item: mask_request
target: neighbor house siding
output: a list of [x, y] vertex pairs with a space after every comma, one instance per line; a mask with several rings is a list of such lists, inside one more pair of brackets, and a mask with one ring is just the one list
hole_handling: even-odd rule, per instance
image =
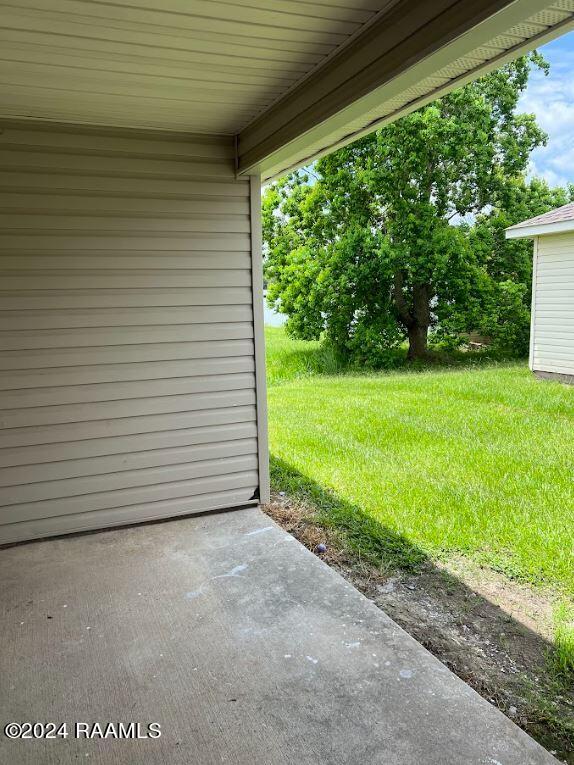
[[256, 382], [253, 317], [252, 226], [251, 181], [235, 179], [233, 141], [225, 139], [32, 127], [7, 124], [0, 136], [0, 543], [65, 532], [240, 505], [255, 500], [260, 493], [256, 387], [263, 413], [264, 381]]
[[531, 368], [535, 371], [551, 372], [568, 375], [574, 373], [574, 234], [569, 233], [560, 235], [547, 235], [538, 237], [535, 243], [535, 249], [533, 291], [533, 313], [531, 359]]

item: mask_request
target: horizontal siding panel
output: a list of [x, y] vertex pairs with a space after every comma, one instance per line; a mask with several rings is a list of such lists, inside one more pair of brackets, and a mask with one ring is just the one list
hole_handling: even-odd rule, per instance
[[147, 197], [116, 197], [59, 193], [55, 194], [12, 193], [0, 192], [0, 210], [29, 214], [47, 215], [53, 211], [59, 217], [64, 209], [67, 215], [103, 215], [111, 217], [147, 216], [152, 215], [157, 217], [164, 216], [170, 219], [183, 218], [205, 214], [222, 216], [223, 221], [228, 216], [249, 215], [249, 202], [247, 198], [234, 197], [208, 196], [192, 197], [188, 199]]
[[571, 235], [568, 233], [557, 233], [553, 234], [544, 236], [544, 238], [540, 240], [540, 244], [543, 250], [552, 249], [559, 245], [564, 244], [572, 246]]
[[88, 513], [73, 513], [63, 516], [57, 516], [30, 521], [3, 525], [0, 522], [0, 544], [8, 544], [24, 540], [40, 538], [66, 533], [72, 533], [168, 518], [229, 508], [256, 503], [252, 498], [256, 485], [243, 477], [237, 483], [246, 484], [232, 489], [211, 493], [205, 493], [197, 496], [145, 503]]
[[42, 311], [0, 311], [0, 331], [42, 329], [62, 329], [98, 327], [113, 327], [190, 324], [196, 322], [204, 324], [213, 323], [252, 322], [253, 314], [251, 305], [225, 305], [227, 306], [181, 307], [149, 307], [145, 309], [127, 308], [81, 310], [77, 309]]
[[574, 273], [574, 261], [573, 264], [573, 268], [558, 268], [554, 270], [548, 269], [537, 269], [537, 276], [539, 280], [539, 286], [543, 287], [547, 286], [551, 288], [558, 287], [567, 287], [571, 278], [572, 273]]
[[573, 321], [571, 319], [559, 317], [555, 317], [548, 319], [542, 319], [539, 324], [538, 320], [536, 329], [544, 335], [548, 336], [557, 335], [559, 338], [562, 334], [566, 337], [573, 337], [572, 326]]
[[536, 295], [537, 306], [540, 305], [543, 309], [548, 308], [554, 310], [561, 310], [566, 305], [567, 308], [574, 304], [574, 299], [569, 296], [565, 297], [564, 295], [557, 295], [551, 292], [545, 292], [537, 288]]
[[150, 178], [143, 184], [141, 179], [120, 177], [80, 176], [61, 174], [21, 173], [3, 171], [0, 175], [0, 189], [8, 193], [13, 192], [21, 193], [28, 191], [34, 194], [62, 191], [79, 193], [83, 192], [88, 195], [105, 194], [111, 197], [128, 195], [135, 199], [147, 199], [154, 198], [173, 199], [201, 196], [249, 199], [248, 182], [239, 180], [234, 182], [193, 180], [170, 180]]
[[0, 289], [0, 306], [2, 311], [29, 309], [38, 310], [47, 309], [92, 308], [98, 309], [109, 308], [146, 307], [244, 305], [251, 305], [251, 285], [242, 287], [222, 287], [202, 288], [194, 287], [183, 290], [174, 288], [162, 289], [156, 288], [132, 289], [93, 289], [68, 291], [56, 290], [44, 290], [38, 291], [22, 290], [9, 293]]
[[574, 253], [571, 248], [568, 250], [559, 250], [545, 253], [539, 256], [538, 267], [538, 271], [543, 273], [548, 272], [562, 270], [570, 271], [574, 265]]
[[571, 356], [574, 360], [574, 344], [571, 339], [563, 337], [539, 337], [537, 333], [536, 334], [534, 348], [535, 352], [545, 354], [552, 356], [559, 354], [565, 354]]
[[537, 303], [541, 308], [541, 310], [547, 309], [552, 310], [558, 310], [567, 314], [572, 312], [574, 308], [574, 292], [568, 294], [564, 292], [561, 292], [557, 294], [551, 291], [537, 289]]
[[572, 366], [574, 363], [574, 355], [570, 352], [548, 347], [549, 348], [534, 348], [534, 359], [560, 365]]
[[562, 317], [536, 317], [536, 327], [537, 331], [545, 332], [551, 334], [555, 331], [566, 333], [570, 335], [574, 335], [574, 315]]
[[548, 235], [544, 235], [544, 239], [540, 241], [540, 245], [542, 252], [553, 251], [558, 248], [572, 247], [572, 243], [569, 232], [560, 232]]
[[[189, 497], [243, 486], [257, 486], [257, 471], [231, 472], [229, 467], [237, 467], [239, 463], [228, 465], [228, 461], [221, 461], [218, 474], [186, 480], [83, 495], [79, 497], [65, 497], [53, 500], [0, 507], [0, 523], [17, 523], [45, 517], [61, 516], [78, 512], [92, 512], [104, 509], [111, 509], [144, 502], [165, 500], [180, 497]], [[241, 458], [247, 463], [248, 458]]]
[[[111, 472], [192, 461], [213, 457], [222, 456], [222, 450], [233, 449], [233, 442], [246, 453], [256, 453], [257, 426], [255, 422], [236, 423], [118, 437], [96, 439], [48, 445], [44, 444], [21, 447], [16, 449], [0, 449], [0, 485], [9, 485], [90, 475], [96, 475]], [[247, 448], [247, 444], [255, 445], [255, 449]], [[33, 475], [30, 466], [34, 466]]]
[[572, 250], [566, 251], [559, 251], [543, 254], [540, 258], [538, 265], [538, 273], [548, 273], [560, 271], [571, 271], [574, 266], [574, 253]]
[[49, 330], [23, 331], [0, 331], [0, 350], [24, 350], [77, 347], [122, 345], [189, 342], [196, 341], [241, 339], [253, 337], [253, 326], [251, 322], [220, 322], [222, 323], [204, 324], [195, 323], [182, 325], [154, 326], [141, 327], [139, 326], [71, 329], [56, 331]]
[[534, 353], [533, 358], [533, 368], [543, 370], [544, 366], [552, 365], [560, 368], [562, 372], [568, 373], [574, 369], [574, 358], [571, 354], [566, 356], [550, 354], [541, 355], [537, 353]]
[[[38, 480], [34, 483], [8, 485], [3, 482], [0, 491], [0, 508], [5, 505], [20, 504], [100, 492], [102, 488], [102, 475], [106, 476], [105, 489], [109, 491], [196, 478], [220, 475], [227, 470], [232, 473], [240, 470], [257, 468], [257, 452], [256, 439], [240, 441], [233, 441], [223, 444], [202, 445], [185, 449], [138, 453], [128, 460], [129, 455], [115, 455], [113, 460], [104, 457], [92, 460], [52, 463], [35, 466], [35, 476]], [[25, 477], [30, 469], [26, 466], [5, 471], [13, 478]], [[71, 474], [61, 478], [57, 477], [63, 471]], [[130, 470], [130, 465], [140, 466]], [[83, 473], [73, 472], [82, 470], [87, 471]], [[175, 462], [168, 462], [170, 458]]]
[[537, 315], [550, 319], [559, 321], [562, 316], [574, 316], [574, 304], [564, 306], [550, 305], [540, 305], [540, 315], [537, 310]]
[[535, 358], [533, 362], [532, 369], [536, 371], [554, 372], [558, 374], [565, 374], [570, 375], [574, 374], [574, 363], [567, 363], [561, 364], [553, 360]]
[[0, 390], [4, 391], [49, 388], [73, 385], [81, 386], [99, 383], [111, 383], [133, 381], [175, 379], [207, 375], [224, 375], [244, 373], [252, 373], [254, 369], [254, 360], [252, 356], [247, 355], [228, 358], [200, 359], [155, 362], [76, 367], [77, 366], [49, 369], [34, 369], [33, 375], [25, 371], [11, 372], [0, 372]]
[[168, 396], [197, 393], [251, 389], [255, 388], [255, 377], [253, 373], [245, 374], [221, 374], [209, 376], [180, 377], [157, 380], [141, 380], [135, 381], [62, 386], [54, 388], [37, 388], [3, 392], [1, 399], [3, 409], [21, 408], [107, 401], [112, 401], [159, 396]]
[[2, 290], [42, 290], [63, 289], [67, 290], [86, 289], [117, 289], [138, 288], [174, 288], [187, 286], [192, 288], [205, 287], [218, 287], [249, 286], [251, 278], [250, 272], [246, 270], [219, 271], [215, 270], [175, 270], [141, 271], [137, 272], [117, 270], [106, 271], [102, 269], [77, 273], [71, 272], [62, 272], [55, 274], [48, 271], [37, 271], [33, 273], [5, 271], [2, 277]]
[[101, 129], [52, 127], [37, 129], [29, 123], [20, 123], [14, 126], [8, 123], [0, 136], [0, 146], [5, 149], [27, 149], [37, 153], [48, 151], [82, 153], [93, 156], [103, 154], [107, 156], [146, 156], [176, 159], [203, 158], [233, 162], [235, 154], [233, 138], [227, 139], [203, 135], [153, 134], [131, 130], [129, 136], [124, 132]]
[[562, 346], [549, 345], [545, 344], [535, 344], [534, 351], [534, 357], [540, 359], [545, 359], [553, 361], [561, 361], [564, 363], [570, 363], [574, 364], [574, 349]]
[[47, 425], [87, 422], [95, 420], [108, 420], [138, 417], [152, 414], [183, 413], [198, 410], [250, 405], [255, 403], [254, 390], [238, 390], [199, 394], [158, 396], [116, 401], [94, 402], [78, 404], [44, 406], [22, 409], [0, 410], [0, 430]]
[[217, 288], [218, 283], [225, 287], [248, 287], [251, 279], [249, 270], [224, 270], [220, 273], [216, 270], [190, 270], [140, 271], [136, 273], [129, 271], [107, 271], [101, 270], [96, 271], [74, 272], [61, 272], [57, 274], [46, 271], [29, 273], [21, 272], [4, 272], [2, 279], [3, 290], [52, 290], [115, 289], [120, 290], [132, 288], [152, 289], [155, 284], [158, 289], [183, 287], [198, 288], [202, 287]]
[[544, 269], [554, 267], [569, 267], [574, 260], [574, 250], [571, 243], [569, 246], [557, 247], [550, 250], [546, 249], [541, 252], [538, 267]]
[[155, 253], [131, 251], [123, 251], [119, 254], [105, 250], [92, 253], [79, 252], [62, 256], [56, 255], [49, 251], [40, 255], [24, 253], [16, 255], [0, 254], [0, 268], [6, 274], [13, 272], [54, 270], [60, 272], [87, 270], [93, 272], [95, 267], [105, 271], [128, 270], [163, 272], [173, 270], [219, 270], [223, 271], [250, 270], [250, 253], [237, 252], [192, 254], [178, 252], [174, 254], [168, 250]]
[[567, 274], [562, 274], [562, 278], [558, 278], [557, 276], [549, 276], [539, 272], [537, 276], [538, 280], [537, 292], [549, 294], [553, 296], [559, 296], [563, 295], [565, 298], [565, 302], [569, 302], [572, 298], [572, 293], [574, 293], [574, 286], [570, 286], [570, 276]]
[[256, 418], [255, 405], [235, 406], [218, 409], [144, 415], [137, 417], [123, 417], [107, 421], [96, 421], [40, 426], [29, 426], [4, 430], [0, 429], [0, 455], [3, 449], [8, 449], [11, 454], [21, 447], [57, 444], [78, 441], [80, 449], [85, 442], [95, 439], [105, 441], [112, 438], [142, 434], [173, 432], [184, 430], [235, 423], [253, 422]]
[[99, 511], [94, 513], [78, 513], [4, 525], [0, 524], [0, 544], [7, 544], [30, 539], [41, 539], [49, 536], [95, 530], [104, 527], [112, 528], [118, 526], [202, 513], [229, 508], [254, 505], [258, 502], [252, 498], [253, 490], [245, 477], [239, 482], [247, 484], [230, 490], [168, 500], [145, 503]]
[[559, 345], [561, 344], [544, 341], [542, 341], [535, 344], [533, 351], [535, 357], [542, 358], [551, 359], [556, 361], [560, 360], [574, 363], [574, 347]]
[[172, 234], [140, 236], [138, 231], [129, 234], [110, 236], [95, 230], [82, 236], [77, 233], [66, 235], [59, 233], [42, 234], [38, 233], [30, 233], [0, 235], [0, 250], [6, 251], [29, 250], [61, 251], [82, 249], [86, 251], [108, 249], [113, 251], [130, 250], [144, 251], [148, 250], [157, 251], [159, 245], [170, 251], [192, 251], [250, 252], [250, 237], [245, 234], [217, 234], [201, 233], [185, 236], [178, 232]]
[[52, 349], [40, 348], [30, 351], [7, 351], [0, 353], [0, 370], [18, 370], [63, 367], [73, 364], [79, 367], [110, 364], [161, 361], [169, 361], [179, 359], [187, 360], [199, 358], [215, 358], [242, 355], [249, 355], [249, 349], [253, 354], [253, 340], [237, 340], [235, 341], [200, 341], [196, 342], [143, 344], [132, 346], [125, 345], [111, 346]]
[[548, 251], [541, 254], [538, 263], [538, 270], [541, 271], [564, 268], [565, 269], [570, 269], [574, 264], [574, 247], [571, 245], [569, 249]]
[[553, 327], [549, 328], [543, 326], [537, 327], [536, 337], [539, 341], [561, 343], [566, 347], [574, 344], [574, 333], [571, 329], [565, 328], [557, 328]]
[[561, 362], [535, 359], [532, 366], [533, 371], [553, 372], [559, 374], [574, 374], [574, 364], [570, 363], [561, 364]]
[[159, 233], [170, 236], [186, 233], [249, 233], [250, 227], [248, 216], [231, 215], [221, 216], [204, 214], [193, 217], [179, 218], [155, 218], [149, 215], [145, 217], [115, 216], [104, 216], [90, 215], [86, 216], [70, 215], [11, 214], [7, 215], [0, 213], [0, 228], [7, 233], [13, 233], [17, 235], [21, 233], [49, 232], [50, 236], [55, 232], [89, 232], [94, 231], [96, 235], [118, 232], [123, 234], [132, 232], [139, 235], [143, 232], [153, 234]]
[[[258, 435], [256, 422], [248, 421], [180, 429], [106, 438], [99, 438], [54, 444], [41, 444], [8, 449], [0, 449], [0, 480], [8, 484], [21, 483], [23, 477], [46, 480], [45, 476], [61, 478], [102, 473], [106, 464], [111, 471], [134, 468], [144, 466], [149, 451], [149, 459], [164, 459], [160, 455], [164, 454], [175, 462], [179, 461], [175, 455], [195, 446], [200, 450], [212, 444], [220, 444], [243, 440], [251, 441]], [[40, 465], [47, 465], [44, 472], [38, 471]], [[35, 466], [32, 476], [31, 465]]]
[[574, 270], [569, 274], [565, 274], [548, 276], [547, 274], [537, 274], [537, 294], [541, 294], [545, 297], [563, 297], [565, 306], [574, 305], [573, 294], [574, 290], [568, 286], [574, 282]]
[[538, 243], [538, 250], [544, 255], [555, 252], [562, 251], [567, 251], [572, 252], [572, 241], [570, 233], [564, 233], [562, 234], [554, 234], [551, 236], [546, 235], [543, 240], [540, 236]]
[[538, 269], [537, 273], [538, 278], [542, 280], [541, 286], [545, 286], [554, 285], [558, 286], [563, 285], [565, 279], [571, 279], [574, 274], [574, 261], [571, 268], [563, 268], [549, 269], [551, 268]]
[[[204, 459], [184, 461], [180, 464], [165, 464], [158, 466], [132, 470], [106, 471], [105, 476], [106, 492], [135, 488], [219, 475], [257, 469], [257, 456], [252, 444], [246, 447], [240, 443], [231, 442], [220, 449], [221, 456], [210, 459]], [[101, 492], [103, 484], [102, 475], [90, 475], [57, 480], [51, 480], [5, 487], [0, 488], [0, 507], [10, 505], [20, 505], [54, 499], [62, 499]]]
[[182, 157], [172, 160], [155, 158], [147, 156], [143, 159], [120, 156], [110, 157], [104, 155], [92, 156], [88, 154], [54, 153], [27, 151], [22, 146], [17, 149], [4, 149], [0, 141], [0, 170], [11, 172], [25, 172], [30, 169], [35, 172], [51, 172], [82, 175], [91, 174], [109, 177], [119, 176], [137, 178], [145, 178], [149, 176], [199, 179], [212, 177], [230, 179], [234, 179], [234, 167], [232, 162], [211, 162], [207, 160], [187, 159]]
[[554, 327], [559, 328], [570, 328], [574, 323], [574, 306], [571, 306], [569, 311], [560, 309], [552, 311], [548, 309], [544, 309], [537, 313], [536, 318], [537, 322], [537, 326], [550, 328]]

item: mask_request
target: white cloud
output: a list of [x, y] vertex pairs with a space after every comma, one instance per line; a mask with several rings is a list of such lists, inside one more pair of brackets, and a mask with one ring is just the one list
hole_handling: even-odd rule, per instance
[[550, 63], [550, 74], [546, 77], [540, 72], [533, 72], [526, 92], [521, 99], [519, 107], [522, 112], [535, 113], [538, 123], [548, 135], [548, 144], [533, 153], [529, 174], [543, 177], [552, 185], [564, 185], [574, 181], [574, 79], [572, 75], [574, 68], [574, 32], [542, 48], [541, 51]]

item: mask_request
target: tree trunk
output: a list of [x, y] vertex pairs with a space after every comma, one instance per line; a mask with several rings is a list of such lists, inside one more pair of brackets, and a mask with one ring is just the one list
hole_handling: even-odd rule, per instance
[[408, 350], [407, 359], [411, 361], [424, 358], [427, 353], [427, 347], [428, 325], [421, 326], [417, 323], [415, 323], [408, 328], [409, 349]]
[[409, 342], [408, 360], [423, 359], [427, 353], [427, 345], [428, 329], [431, 323], [430, 302], [430, 296], [432, 292], [430, 285], [426, 284], [413, 285], [412, 291], [413, 299], [412, 322], [407, 326]]
[[409, 304], [405, 295], [404, 284], [405, 279], [402, 271], [398, 271], [394, 274], [393, 295], [398, 317], [407, 330], [409, 341], [409, 348], [407, 356], [408, 361], [424, 358], [427, 353], [427, 345], [428, 329], [431, 323], [430, 297], [433, 293], [430, 284], [418, 284], [412, 286], [412, 308]]

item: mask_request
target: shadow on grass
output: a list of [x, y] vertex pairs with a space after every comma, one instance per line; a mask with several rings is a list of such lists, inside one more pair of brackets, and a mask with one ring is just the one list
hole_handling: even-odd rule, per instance
[[[401, 601], [393, 596], [379, 597], [375, 579], [370, 574], [364, 579], [352, 577], [354, 584], [375, 600], [405, 629], [463, 679], [507, 713], [545, 747], [556, 752], [564, 761], [574, 765], [574, 724], [572, 720], [572, 677], [558, 677], [551, 667], [554, 648], [550, 642], [448, 571], [435, 565], [425, 552], [403, 535], [385, 526], [365, 513], [363, 509], [339, 497], [276, 456], [271, 456], [271, 479], [274, 490], [284, 492], [289, 499], [299, 501], [310, 513], [304, 520], [313, 526], [333, 531], [338, 544], [347, 549], [347, 557], [363, 564], [367, 563], [380, 573], [380, 583], [391, 574], [406, 574], [414, 592], [405, 591]], [[293, 532], [305, 543], [305, 529], [299, 528]], [[429, 612], [429, 596], [431, 612], [438, 603], [441, 619]]]
[[303, 475], [279, 458], [271, 456], [271, 484], [291, 496], [303, 500], [312, 505], [315, 511], [314, 521], [327, 528], [331, 528], [343, 533], [346, 543], [363, 559], [379, 568], [391, 571], [397, 569], [413, 573], [420, 569], [428, 560], [427, 554], [402, 535], [385, 527], [367, 514], [357, 506], [337, 497], [314, 481]]

